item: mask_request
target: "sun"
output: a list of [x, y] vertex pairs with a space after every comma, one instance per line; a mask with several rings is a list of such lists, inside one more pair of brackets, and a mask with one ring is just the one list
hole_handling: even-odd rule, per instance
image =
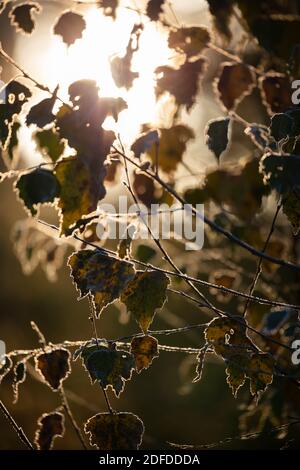
[[54, 87], [59, 82], [61, 96], [66, 100], [68, 86], [73, 82], [80, 79], [94, 79], [98, 84], [101, 96], [120, 97], [124, 98], [128, 105], [128, 109], [121, 112], [117, 126], [110, 118], [104, 123], [104, 127], [112, 129], [121, 135], [124, 142], [130, 142], [138, 134], [142, 123], [157, 123], [158, 113], [154, 87], [155, 87], [154, 72], [159, 65], [168, 63], [170, 52], [167, 43], [167, 39], [154, 23], [148, 22], [144, 27], [140, 40], [140, 47], [133, 57], [132, 70], [139, 74], [130, 90], [121, 89], [117, 88], [112, 77], [110, 66], [111, 57], [124, 55], [133, 25], [139, 21], [139, 17], [136, 12], [120, 8], [118, 18], [114, 21], [110, 18], [103, 15], [100, 9], [90, 8], [85, 15], [86, 28], [81, 39], [76, 41], [74, 45], [67, 48], [59, 36], [53, 36], [47, 58], [49, 63], [50, 74], [49, 78], [50, 86]]

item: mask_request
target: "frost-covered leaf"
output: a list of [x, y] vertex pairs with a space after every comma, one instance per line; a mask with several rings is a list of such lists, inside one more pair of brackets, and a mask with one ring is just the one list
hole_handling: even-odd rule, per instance
[[244, 369], [248, 362], [247, 357], [240, 355], [234, 355], [230, 360], [227, 366], [226, 370], [227, 382], [230, 387], [235, 398], [237, 397], [237, 393], [239, 389], [243, 386], [246, 380], [246, 374]]
[[15, 187], [18, 193], [18, 197], [22, 200], [25, 206], [30, 212], [32, 216], [37, 215], [37, 206], [46, 203], [52, 203], [59, 195], [60, 189], [59, 184], [53, 172], [40, 168], [38, 168], [27, 173], [21, 174], [16, 182]]
[[133, 265], [126, 261], [116, 259], [101, 253], [100, 250], [84, 250], [73, 253], [67, 262], [71, 269], [71, 275], [76, 286], [82, 298], [88, 294], [92, 295], [97, 315], [99, 316], [103, 308], [114, 301], [119, 298], [121, 294], [127, 285], [135, 277], [135, 271]]
[[[60, 228], [61, 234], [68, 236], [73, 232], [76, 222], [84, 216], [96, 210], [98, 201], [104, 197], [105, 193], [105, 189], [99, 178], [99, 183], [96, 188], [95, 183], [94, 175], [83, 159], [76, 158], [71, 156], [60, 161], [56, 166], [54, 173], [60, 186], [60, 190], [59, 199], [57, 204], [60, 210], [61, 217]], [[106, 170], [103, 170], [103, 179]]]
[[256, 84], [255, 75], [251, 68], [244, 64], [239, 63], [235, 64], [225, 62], [221, 66], [221, 71], [219, 76], [216, 80], [215, 84], [217, 92], [217, 95], [222, 104], [226, 109], [230, 110], [234, 108], [240, 103], [243, 98], [251, 93]]
[[134, 355], [136, 371], [139, 373], [144, 369], [147, 369], [152, 363], [154, 359], [159, 356], [158, 347], [158, 342], [155, 338], [151, 336], [145, 335], [145, 336], [133, 338], [131, 342], [131, 347], [130, 352]]
[[[1, 361], [0, 366], [0, 384], [5, 376], [11, 371], [13, 367], [13, 363], [10, 357], [9, 356], [5, 356], [3, 363]], [[3, 360], [3, 357], [0, 358]]]
[[34, 442], [39, 450], [51, 450], [53, 446], [54, 440], [57, 437], [63, 437], [65, 432], [65, 419], [63, 414], [57, 411], [47, 414], [43, 414], [37, 421], [38, 427], [35, 436]]
[[80, 350], [80, 355], [86, 368], [88, 371], [92, 382], [98, 381], [105, 390], [110, 386], [118, 397], [124, 389], [125, 383], [126, 380], [130, 380], [133, 370], [135, 366], [134, 357], [132, 354], [122, 350], [118, 350], [111, 347], [107, 347], [102, 345], [89, 345]]
[[197, 60], [192, 62], [187, 61], [178, 69], [168, 66], [161, 66], [156, 69], [157, 79], [156, 90], [156, 94], [159, 98], [164, 92], [168, 92], [173, 95], [178, 106], [184, 106], [188, 111], [195, 104], [197, 96], [200, 90], [200, 77], [204, 74], [206, 67], [206, 59], [202, 57]]
[[68, 46], [72, 45], [77, 39], [81, 39], [83, 32], [86, 27], [86, 23], [82, 15], [69, 11], [67, 11], [59, 17], [54, 27], [54, 34], [61, 36], [64, 42]]
[[280, 194], [284, 194], [292, 190], [297, 187], [300, 187], [300, 156], [296, 155], [288, 155], [284, 156], [277, 154], [266, 153], [261, 160], [260, 165], [260, 169], [264, 175], [264, 179], [265, 183], [269, 184], [272, 189], [276, 189]]
[[187, 57], [191, 58], [199, 55], [202, 51], [209, 43], [211, 39], [209, 32], [206, 27], [202, 26], [200, 27], [183, 27], [175, 30], [171, 30], [169, 34], [168, 44], [170, 48], [182, 53], [185, 53]]
[[27, 370], [25, 361], [20, 361], [15, 365], [14, 370], [13, 390], [14, 398], [13, 403], [17, 403], [18, 399], [18, 391], [19, 385], [25, 381], [26, 377], [26, 372]]
[[223, 153], [227, 148], [229, 142], [230, 120], [229, 118], [220, 118], [209, 121], [205, 130], [206, 143], [209, 148], [215, 155], [218, 161]]
[[140, 326], [143, 332], [147, 332], [153, 320], [157, 310], [162, 308], [166, 300], [166, 290], [170, 281], [168, 277], [162, 272], [148, 270], [150, 271], [138, 271], [135, 276], [135, 277], [127, 286], [121, 296], [121, 301], [126, 304], [127, 309], [134, 317]]
[[62, 348], [58, 349], [54, 349], [49, 352], [42, 353], [35, 357], [35, 365], [37, 370], [42, 376], [50, 387], [54, 390], [58, 390], [63, 382], [67, 377], [70, 373], [70, 354], [68, 350]]
[[25, 33], [30, 35], [33, 31], [35, 27], [34, 17], [34, 13], [40, 13], [41, 7], [38, 3], [32, 2], [28, 2], [17, 6], [13, 8], [9, 14], [11, 21], [12, 25], [16, 27], [17, 31], [21, 31]]
[[293, 118], [287, 114], [283, 113], [280, 113], [273, 115], [271, 119], [270, 132], [276, 141], [279, 141], [286, 138], [292, 134], [295, 126]]
[[250, 369], [247, 374], [250, 379], [250, 388], [251, 394], [259, 398], [260, 396], [273, 381], [274, 365], [274, 359], [268, 354], [260, 353], [256, 353], [252, 355], [248, 364], [248, 369]]
[[38, 149], [40, 149], [43, 155], [50, 158], [52, 162], [56, 162], [60, 158], [64, 152], [66, 145], [64, 141], [60, 139], [59, 135], [53, 128], [45, 130], [37, 131], [33, 136], [33, 137], [37, 143]]
[[6, 101], [4, 103], [0, 103], [0, 139], [3, 149], [6, 149], [9, 142], [10, 134], [14, 116], [19, 114], [22, 110], [23, 105], [28, 101], [32, 94], [30, 90], [27, 87], [15, 80], [12, 80], [5, 88]]
[[96, 445], [98, 449], [104, 451], [119, 450], [134, 450], [138, 449], [142, 441], [144, 430], [144, 425], [141, 419], [131, 413], [121, 412], [123, 413], [100, 413], [89, 418], [84, 427], [85, 432], [90, 434], [90, 445]]
[[269, 73], [259, 79], [259, 84], [263, 101], [270, 115], [277, 113], [281, 113], [287, 110], [292, 104], [291, 98], [292, 94], [290, 79], [285, 75], [274, 73]]

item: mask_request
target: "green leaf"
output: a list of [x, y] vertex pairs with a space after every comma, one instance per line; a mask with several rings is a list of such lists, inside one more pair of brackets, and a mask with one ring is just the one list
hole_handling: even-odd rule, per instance
[[287, 155], [283, 156], [278, 154], [267, 153], [262, 158], [260, 164], [260, 169], [264, 176], [264, 180], [272, 189], [276, 189], [279, 194], [284, 194], [300, 186], [300, 156], [294, 155]]
[[53, 128], [51, 129], [37, 131], [33, 136], [37, 143], [39, 148], [43, 154], [51, 159], [51, 161], [55, 163], [63, 154], [66, 146], [64, 141], [60, 139], [59, 135]]
[[92, 383], [98, 381], [105, 390], [110, 386], [118, 397], [124, 389], [125, 381], [131, 379], [132, 372], [135, 366], [134, 357], [132, 354], [122, 350], [118, 350], [101, 345], [88, 345], [80, 351], [80, 355], [82, 358], [85, 366], [89, 373]]
[[63, 414], [57, 411], [48, 414], [44, 414], [39, 418], [37, 422], [38, 426], [35, 436], [34, 442], [36, 445], [38, 450], [51, 450], [53, 446], [54, 440], [57, 437], [63, 437], [65, 432], [65, 419]]
[[227, 148], [229, 141], [229, 132], [230, 118], [220, 118], [209, 121], [205, 130], [206, 142], [209, 148], [215, 155], [218, 161], [223, 153]]
[[74, 44], [77, 39], [81, 39], [84, 31], [86, 27], [86, 23], [82, 15], [68, 11], [61, 15], [54, 26], [54, 34], [61, 36], [64, 42], [68, 46]]
[[185, 107], [188, 112], [195, 103], [198, 94], [200, 90], [200, 77], [204, 74], [206, 67], [206, 59], [202, 57], [197, 60], [192, 62], [186, 61], [179, 69], [175, 69], [169, 66], [161, 66], [156, 69], [157, 78], [156, 93], [158, 97], [165, 92], [168, 92], [175, 97], [176, 104], [180, 107]]
[[105, 171], [103, 168], [102, 181], [99, 174], [98, 186], [96, 185], [95, 176], [91, 171], [89, 165], [83, 160], [71, 156], [58, 162], [54, 171], [54, 173], [60, 186], [60, 191], [58, 205], [61, 217], [60, 224], [60, 234], [66, 236], [71, 235], [75, 228], [76, 222], [84, 216], [96, 210], [98, 201], [104, 197], [106, 192], [103, 183]]
[[95, 446], [100, 450], [104, 451], [119, 450], [137, 450], [141, 444], [144, 432], [144, 425], [140, 418], [131, 413], [122, 412], [123, 413], [100, 413], [89, 418], [84, 427], [85, 432], [90, 434], [90, 443]]
[[134, 355], [136, 371], [139, 373], [144, 369], [148, 369], [151, 364], [152, 364], [153, 360], [159, 356], [158, 347], [158, 341], [154, 337], [146, 335], [147, 336], [137, 337], [132, 339], [131, 343], [131, 347], [130, 352]]
[[211, 39], [209, 32], [207, 28], [203, 26], [199, 27], [185, 27], [170, 31], [169, 35], [168, 44], [171, 49], [174, 49], [178, 52], [185, 53], [188, 58], [192, 58], [199, 55], [203, 50], [209, 43]]
[[62, 383], [67, 377], [70, 373], [71, 369], [70, 366], [70, 352], [62, 347], [58, 349], [53, 349], [49, 352], [42, 353], [35, 357], [35, 365], [36, 369], [42, 376], [48, 385], [55, 391], [60, 388]]
[[147, 263], [156, 255], [156, 251], [148, 245], [140, 244], [137, 248], [136, 253], [135, 255], [138, 260], [142, 262]]
[[68, 261], [71, 271], [71, 276], [82, 298], [91, 293], [95, 307], [97, 316], [99, 316], [105, 306], [118, 299], [127, 285], [135, 277], [135, 271], [133, 265], [126, 261], [116, 259], [101, 253], [100, 250], [82, 250], [72, 254]]
[[40, 168], [21, 175], [16, 182], [15, 187], [18, 193], [18, 197], [21, 199], [25, 206], [30, 212], [32, 216], [37, 215], [37, 207], [39, 204], [52, 203], [59, 196], [60, 190], [59, 184], [55, 176], [51, 171]]
[[17, 6], [13, 8], [9, 14], [9, 16], [11, 19], [11, 24], [16, 27], [17, 31], [22, 31], [22, 32], [30, 35], [33, 31], [35, 27], [35, 24], [33, 20], [33, 13], [41, 13], [41, 7], [38, 3], [32, 2], [28, 2], [28, 3]]
[[241, 63], [234, 64], [225, 62], [221, 66], [221, 71], [219, 77], [216, 79], [215, 84], [218, 98], [227, 111], [236, 108], [238, 104], [242, 101], [244, 97], [250, 94], [256, 85], [256, 81], [255, 74], [250, 67]]
[[166, 290], [170, 281], [168, 277], [162, 272], [148, 270], [150, 271], [138, 271], [135, 276], [135, 277], [127, 286], [121, 296], [121, 300], [126, 306], [128, 311], [130, 311], [140, 326], [143, 332], [147, 332], [154, 318], [157, 309], [162, 308], [166, 300]]
[[3, 149], [6, 149], [9, 142], [13, 120], [14, 116], [19, 114], [22, 110], [23, 105], [26, 103], [31, 96], [31, 92], [28, 88], [17, 81], [13, 80], [5, 87], [6, 101], [0, 105], [0, 139]]
[[[188, 142], [194, 138], [194, 133], [192, 129], [187, 126], [181, 125], [175, 125], [172, 127], [167, 129], [159, 128], [160, 139], [158, 153], [158, 159], [159, 167], [166, 173], [174, 172], [177, 168], [178, 163], [180, 163], [186, 150]], [[155, 164], [157, 155], [156, 143], [154, 143], [151, 148], [147, 150], [147, 153], [151, 159]]]

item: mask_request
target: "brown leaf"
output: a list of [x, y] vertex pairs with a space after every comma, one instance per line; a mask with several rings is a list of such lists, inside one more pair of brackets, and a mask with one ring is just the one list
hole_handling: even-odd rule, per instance
[[121, 413], [100, 413], [89, 418], [84, 427], [85, 432], [90, 434], [90, 441], [91, 445], [95, 446], [100, 450], [104, 451], [115, 450], [134, 450], [138, 449], [142, 441], [144, 430], [143, 422], [135, 414], [123, 412]]
[[39, 450], [51, 450], [53, 446], [54, 440], [57, 437], [63, 437], [65, 432], [64, 415], [58, 411], [47, 414], [43, 414], [38, 420], [38, 428], [35, 434], [34, 442]]
[[255, 86], [256, 79], [253, 71], [247, 65], [239, 63], [235, 64], [225, 62], [221, 66], [221, 72], [215, 83], [217, 94], [219, 99], [226, 109], [230, 110], [236, 107], [242, 100], [246, 96], [250, 94]]
[[147, 336], [137, 337], [132, 339], [131, 343], [131, 347], [130, 352], [134, 355], [135, 359], [136, 366], [136, 370], [139, 374], [143, 369], [147, 369], [152, 363], [154, 359], [159, 356], [158, 349], [158, 341], [154, 337], [146, 335]]
[[291, 99], [292, 95], [291, 84], [289, 79], [286, 75], [275, 73], [271, 73], [259, 78], [259, 84], [261, 92], [263, 102], [266, 107], [269, 114], [279, 113], [283, 112], [292, 105]]
[[204, 74], [206, 67], [206, 59], [202, 57], [193, 62], [186, 61], [179, 69], [175, 69], [169, 66], [161, 66], [156, 69], [156, 74], [158, 75], [156, 89], [156, 94], [158, 97], [165, 92], [168, 92], [175, 97], [176, 104], [180, 107], [183, 106], [189, 111], [194, 104], [200, 89], [200, 77]]
[[165, 2], [165, 0], [149, 0], [147, 6], [146, 13], [148, 17], [149, 17], [151, 21], [156, 21], [158, 20], [160, 15], [163, 11], [163, 7]]
[[60, 349], [55, 349], [48, 352], [42, 353], [35, 357], [35, 365], [37, 370], [43, 377], [49, 386], [54, 390], [58, 390], [63, 382], [70, 373], [70, 354], [68, 350], [62, 348]]
[[73, 44], [76, 40], [81, 38], [83, 32], [86, 27], [86, 23], [82, 15], [68, 11], [63, 14], [59, 18], [54, 26], [54, 34], [60, 35], [65, 43], [69, 46]]
[[9, 16], [11, 19], [11, 24], [16, 27], [17, 30], [30, 35], [35, 28], [35, 24], [33, 20], [33, 11], [36, 13], [40, 13], [42, 7], [37, 3], [29, 2], [24, 4], [16, 6], [17, 7], [13, 8], [9, 14]]

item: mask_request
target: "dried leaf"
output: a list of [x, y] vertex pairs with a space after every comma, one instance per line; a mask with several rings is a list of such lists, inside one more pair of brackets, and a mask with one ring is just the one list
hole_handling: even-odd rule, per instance
[[62, 383], [67, 377], [70, 373], [70, 354], [68, 350], [62, 348], [58, 349], [53, 349], [49, 352], [42, 353], [35, 357], [35, 365], [37, 370], [42, 376], [50, 387], [55, 391], [60, 388]]
[[78, 291], [81, 297], [91, 294], [93, 298], [97, 316], [99, 316], [104, 307], [119, 298], [122, 292], [130, 281], [135, 277], [135, 271], [133, 265], [126, 261], [116, 259], [101, 253], [99, 250], [84, 250], [73, 253], [67, 262], [71, 269], [71, 275]]
[[165, 1], [166, 0], [149, 0], [147, 5], [146, 14], [150, 19], [152, 21], [158, 21], [161, 13], [163, 12], [163, 8]]
[[37, 214], [37, 208], [40, 204], [51, 203], [59, 196], [60, 190], [59, 184], [53, 172], [40, 168], [34, 170], [20, 175], [15, 183], [15, 187], [18, 193], [18, 196], [22, 201], [31, 214], [33, 216]]
[[134, 356], [135, 360], [136, 370], [139, 374], [143, 369], [149, 368], [155, 358], [159, 356], [158, 347], [158, 341], [154, 337], [145, 335], [147, 336], [137, 337], [132, 339], [131, 343], [131, 347], [130, 351]]
[[292, 134], [294, 130], [295, 125], [294, 124], [294, 120], [290, 115], [282, 113], [280, 113], [272, 116], [271, 120], [270, 131], [271, 134], [274, 139], [279, 142], [281, 140], [286, 138]]
[[[72, 157], [62, 159], [56, 166], [54, 173], [60, 185], [60, 191], [58, 205], [61, 214], [60, 233], [66, 236], [71, 235], [75, 227], [77, 221], [87, 214], [96, 210], [98, 201], [104, 197], [105, 191], [103, 184], [99, 180], [99, 186], [95, 188], [94, 174], [92, 174], [89, 167], [84, 160]], [[103, 179], [105, 169], [103, 172]]]
[[29, 112], [26, 118], [26, 122], [27, 126], [34, 124], [38, 127], [42, 128], [51, 123], [52, 123], [55, 117], [52, 111], [56, 101], [56, 92], [53, 94], [55, 95], [50, 98], [45, 99], [40, 102], [32, 107]]
[[34, 31], [35, 25], [33, 18], [33, 13], [41, 13], [41, 7], [38, 3], [30, 2], [23, 4], [19, 5], [13, 8], [9, 14], [9, 16], [11, 19], [11, 24], [16, 27], [17, 31], [22, 31], [22, 32], [30, 35]]
[[195, 103], [198, 94], [200, 90], [200, 77], [204, 74], [206, 66], [206, 59], [200, 58], [193, 62], [186, 61], [179, 69], [175, 69], [169, 66], [161, 66], [156, 69], [157, 79], [156, 90], [156, 94], [158, 97], [165, 92], [168, 92], [173, 95], [178, 106], [184, 106], [189, 111]]
[[205, 129], [206, 143], [209, 148], [215, 155], [218, 161], [223, 153], [227, 148], [229, 141], [229, 132], [230, 118], [220, 118], [209, 121]]
[[135, 364], [133, 355], [125, 351], [115, 349], [101, 345], [89, 345], [80, 350], [80, 355], [83, 360], [85, 366], [89, 373], [92, 383], [98, 381], [105, 390], [110, 386], [118, 397], [124, 389], [125, 381], [130, 380]]
[[245, 366], [247, 366], [247, 358], [240, 355], [232, 356], [226, 369], [227, 379], [226, 377], [227, 382], [230, 387], [235, 398], [237, 397], [237, 393], [239, 389], [243, 386], [246, 380], [246, 374], [244, 370]]
[[228, 42], [232, 38], [232, 34], [230, 28], [230, 21], [233, 14], [233, 0], [222, 0], [220, 3], [220, 0], [207, 0], [209, 7], [210, 12], [213, 17], [214, 26], [218, 33], [224, 36], [224, 37]]
[[225, 62], [221, 66], [221, 71], [219, 76], [216, 80], [215, 85], [217, 91], [217, 95], [223, 106], [228, 110], [236, 108], [243, 98], [251, 93], [256, 84], [255, 74], [249, 66], [241, 63], [234, 64]]
[[89, 418], [84, 427], [85, 432], [90, 434], [90, 441], [91, 445], [97, 446], [98, 449], [103, 451], [118, 450], [137, 450], [141, 444], [144, 432], [144, 424], [137, 416], [131, 413], [121, 412], [123, 413], [100, 413]]
[[64, 42], [68, 46], [72, 45], [77, 39], [81, 39], [83, 32], [86, 27], [86, 23], [82, 15], [68, 11], [59, 17], [54, 27], [54, 34], [61, 36]]
[[18, 389], [20, 384], [24, 382], [26, 378], [26, 374], [27, 370], [25, 361], [20, 361], [15, 365], [14, 370], [13, 391], [14, 398], [13, 401], [14, 405], [18, 400]]
[[38, 427], [35, 436], [34, 442], [39, 450], [51, 450], [53, 446], [54, 440], [57, 437], [63, 437], [65, 432], [65, 419], [63, 414], [56, 411], [48, 414], [43, 414], [37, 421]]
[[247, 367], [251, 370], [247, 374], [250, 379], [250, 388], [251, 394], [259, 398], [262, 393], [266, 390], [267, 386], [271, 384], [273, 380], [274, 364], [274, 360], [269, 354], [261, 353], [257, 353], [252, 355]]
[[126, 53], [123, 58], [115, 57], [111, 62], [111, 70], [112, 76], [118, 88], [125, 87], [127, 90], [132, 87], [133, 82], [136, 77], [138, 79], [139, 73], [131, 71], [131, 64], [134, 52], [138, 51], [139, 43], [139, 38], [142, 30], [142, 26], [138, 24], [134, 25], [126, 51]]
[[280, 194], [284, 194], [300, 186], [300, 156], [296, 155], [288, 155], [284, 156], [277, 154], [267, 153], [262, 158], [260, 162], [260, 170], [264, 175], [264, 180], [272, 189], [276, 189]]
[[126, 306], [128, 311], [131, 312], [145, 334], [147, 332], [154, 318], [157, 309], [161, 309], [166, 301], [166, 290], [170, 281], [168, 277], [162, 272], [148, 270], [150, 271], [138, 271], [135, 276], [135, 277], [127, 286], [121, 296], [121, 300]]
[[202, 26], [200, 27], [185, 27], [170, 31], [169, 36], [168, 43], [170, 48], [174, 49], [178, 52], [185, 53], [188, 58], [193, 58], [196, 56], [198, 56], [209, 43], [211, 39], [209, 32], [206, 27]]
[[31, 92], [28, 88], [17, 81], [13, 80], [5, 87], [6, 101], [5, 103], [0, 104], [0, 140], [4, 151], [7, 147], [11, 133], [11, 130], [14, 116], [19, 114], [22, 110], [23, 105], [26, 103], [31, 96]]
[[292, 94], [291, 84], [289, 78], [285, 75], [280, 74], [276, 73], [269, 73], [259, 79], [259, 84], [261, 92], [263, 102], [265, 105], [269, 114], [271, 115], [275, 113], [281, 113], [287, 110], [292, 104], [291, 98]]

